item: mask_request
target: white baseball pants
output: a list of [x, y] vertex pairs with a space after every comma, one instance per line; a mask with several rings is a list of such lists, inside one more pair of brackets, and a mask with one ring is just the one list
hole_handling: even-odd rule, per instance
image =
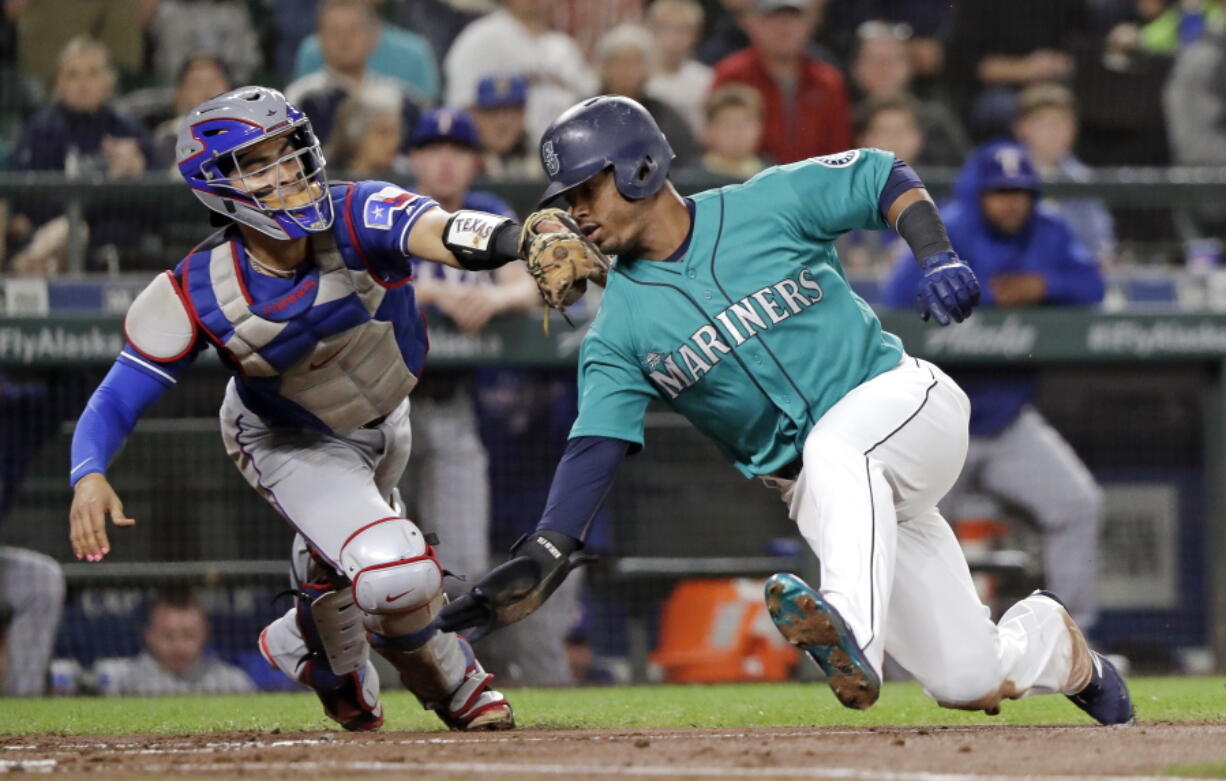
[[961, 547], [936, 505], [955, 482], [968, 450], [969, 401], [960, 388], [934, 364], [907, 356], [899, 366], [853, 389], [818, 421], [803, 446], [803, 469], [793, 483], [781, 485], [791, 516], [820, 560], [821, 593], [844, 617], [879, 675], [886, 652], [923, 685], [927, 693], [944, 706], [993, 710], [1002, 697], [1019, 697], [1029, 693], [1076, 693], [1089, 681], [1088, 659], [1063, 610], [1045, 598], [1030, 597], [1016, 604], [995, 625], [977, 595]]

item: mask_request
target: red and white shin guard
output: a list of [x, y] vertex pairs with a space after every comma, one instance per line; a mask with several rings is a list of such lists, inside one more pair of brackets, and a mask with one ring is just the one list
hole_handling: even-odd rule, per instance
[[327, 716], [349, 731], [372, 731], [380, 728], [384, 720], [382, 705], [379, 698], [380, 684], [376, 669], [369, 659], [357, 670], [340, 676], [333, 672], [325, 655], [311, 650], [305, 641], [298, 620], [298, 611], [295, 607], [266, 627], [259, 636], [259, 647], [261, 654], [267, 662], [293, 680], [313, 690], [319, 698]]

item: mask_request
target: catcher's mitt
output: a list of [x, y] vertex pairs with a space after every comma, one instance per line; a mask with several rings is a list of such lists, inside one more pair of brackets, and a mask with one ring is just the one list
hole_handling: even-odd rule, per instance
[[[610, 265], [608, 260], [585, 235], [572, 217], [562, 209], [548, 208], [530, 214], [523, 227], [520, 249], [545, 305], [560, 311], [577, 301], [586, 292], [587, 279], [594, 279], [599, 284], [604, 285]], [[546, 222], [554, 222], [561, 226], [561, 231], [541, 232], [540, 225]], [[544, 325], [548, 332], [548, 316]]]

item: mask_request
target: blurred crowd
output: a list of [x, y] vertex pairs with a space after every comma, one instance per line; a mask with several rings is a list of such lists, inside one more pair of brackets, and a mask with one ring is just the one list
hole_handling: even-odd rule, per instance
[[[0, 34], [0, 168], [120, 178], [173, 167], [178, 121], [190, 107], [232, 86], [253, 82], [278, 87], [310, 116], [334, 171], [361, 178], [410, 176], [410, 139], [425, 110], [441, 106], [466, 113], [478, 131], [473, 143], [483, 176], [498, 180], [540, 177], [534, 142], [557, 113], [589, 95], [618, 92], [643, 102], [673, 143], [677, 167], [739, 181], [765, 167], [866, 144], [886, 149], [919, 166], [958, 166], [976, 143], [1011, 134], [1027, 146], [1044, 177], [1084, 177], [1092, 166], [1226, 164], [1226, 42], [1221, 0], [512, 0], [4, 0]], [[76, 236], [54, 205], [13, 203], [1, 214], [4, 267], [15, 273], [55, 273], [69, 240], [122, 249], [140, 240], [140, 227], [121, 205], [92, 206]], [[1106, 211], [1084, 203], [1071, 205], [1084, 240], [1101, 259], [1111, 260], [1115, 241]], [[850, 260], [872, 263], [871, 251]]]

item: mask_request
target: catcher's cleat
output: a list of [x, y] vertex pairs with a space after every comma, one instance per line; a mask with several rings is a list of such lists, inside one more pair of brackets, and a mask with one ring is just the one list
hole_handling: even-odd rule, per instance
[[[286, 646], [287, 635], [281, 634], [274, 640], [271, 631], [279, 625], [275, 621], [261, 632], [258, 645], [261, 655], [273, 667], [315, 692], [323, 705], [326, 715], [348, 731], [372, 731], [380, 728], [384, 720], [379, 694], [379, 677], [373, 663], [367, 660], [361, 669], [339, 676], [332, 672], [324, 655], [309, 652], [301, 654], [305, 647], [297, 636], [288, 636], [291, 646]], [[295, 639], [299, 645], [292, 645]]]
[[[349, 731], [374, 731], [380, 728], [384, 721], [383, 709], [378, 694], [377, 682], [373, 687], [371, 681], [378, 682], [378, 674], [373, 664], [368, 660], [364, 669], [344, 676], [344, 682], [337, 688], [326, 691], [312, 687], [321, 701], [327, 716]], [[309, 681], [312, 677], [310, 669], [304, 671], [304, 677]], [[306, 665], [311, 665], [312, 661], [307, 661]]]
[[[1113, 663], [1105, 656], [1086, 647], [1091, 657], [1091, 675], [1089, 683], [1078, 693], [1066, 695], [1069, 700], [1101, 724], [1109, 726], [1135, 724], [1135, 713], [1127, 685]], [[1053, 592], [1038, 590], [1031, 595], [1049, 598], [1067, 610], [1063, 602]], [[1070, 631], [1076, 630], [1079, 636], [1080, 632], [1069, 618]]]
[[766, 604], [774, 622], [785, 639], [805, 651], [825, 672], [828, 683], [839, 701], [846, 707], [863, 710], [872, 706], [878, 698], [881, 684], [880, 679], [863, 653], [854, 635], [837, 610], [823, 599], [821, 594], [795, 575], [788, 573], [777, 573], [768, 580], [765, 588]]
[[464, 680], [453, 693], [446, 707], [435, 708], [437, 715], [452, 731], [492, 731], [513, 729], [515, 724], [513, 711], [510, 704], [501, 693], [488, 687], [494, 677], [475, 664], [466, 671]]

